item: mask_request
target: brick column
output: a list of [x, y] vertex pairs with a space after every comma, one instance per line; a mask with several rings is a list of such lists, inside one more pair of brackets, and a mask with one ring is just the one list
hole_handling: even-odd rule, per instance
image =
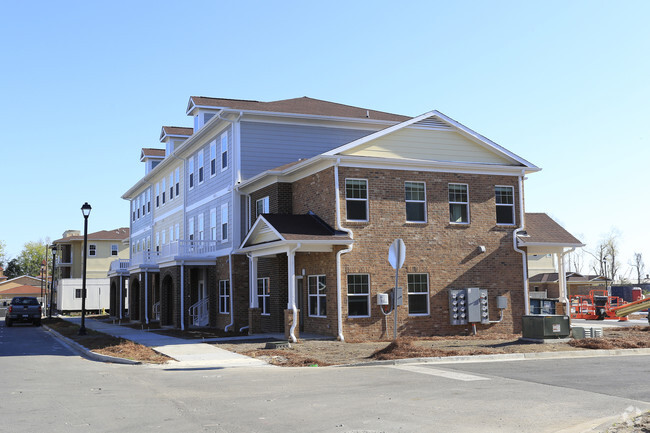
[[251, 335], [261, 332], [261, 310], [258, 308], [249, 308], [248, 313], [248, 321], [249, 325], [248, 334]]

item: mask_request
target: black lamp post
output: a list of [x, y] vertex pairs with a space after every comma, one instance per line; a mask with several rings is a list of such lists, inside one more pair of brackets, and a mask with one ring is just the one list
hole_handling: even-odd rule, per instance
[[56, 263], [56, 256], [57, 246], [53, 244], [51, 247], [52, 255], [52, 275], [50, 285], [50, 299], [48, 311], [48, 318], [52, 317], [53, 300], [54, 290], [55, 271]]
[[82, 213], [84, 217], [84, 231], [83, 254], [83, 262], [82, 285], [82, 306], [81, 325], [79, 331], [79, 335], [86, 335], [85, 320], [85, 306], [86, 294], [87, 252], [87, 241], [88, 221], [88, 217], [92, 208], [86, 201], [81, 208]]
[[43, 275], [45, 267], [42, 263], [40, 270], [41, 272], [41, 287], [40, 298], [41, 305], [43, 305]]

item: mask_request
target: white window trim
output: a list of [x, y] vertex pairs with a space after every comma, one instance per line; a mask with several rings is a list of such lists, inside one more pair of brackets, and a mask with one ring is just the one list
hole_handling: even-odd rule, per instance
[[216, 212], [216, 208], [212, 208], [210, 211], [210, 240], [217, 241], [217, 225]]
[[255, 218], [256, 220], [258, 216], [259, 218], [260, 213], [258, 213], [258, 203], [262, 203], [263, 210], [262, 213], [269, 213], [269, 196], [266, 196], [262, 198], [257, 200], [256, 199], [255, 209], [255, 213], [256, 213]]
[[175, 189], [176, 187], [175, 195], [177, 198], [180, 194], [179, 180], [180, 178], [180, 169], [178, 166], [175, 170]]
[[[348, 318], [366, 318], [371, 317], [371, 291], [370, 274], [366, 273], [351, 273], [346, 275], [347, 277], [357, 275], [363, 275], [367, 276], [368, 282], [368, 293], [363, 295], [359, 294], [350, 294], [348, 290], [348, 308], [349, 306], [349, 297], [367, 297], [367, 303], [368, 303], [367, 307], [368, 315], [350, 315], [348, 310]], [[346, 284], [349, 286], [349, 283]]]
[[[97, 245], [95, 244], [88, 244], [88, 256], [97, 257]], [[91, 254], [91, 251], [95, 252], [93, 253], [95, 254]]]
[[[346, 221], [357, 222], [369, 222], [369, 184], [368, 179], [358, 178], [346, 178], [344, 182], [344, 195], [346, 203]], [[355, 201], [365, 201], [366, 213], [366, 219], [347, 219], [347, 204], [348, 200]], [[347, 180], [364, 181], [366, 185], [366, 199], [348, 198], [347, 195]]]
[[[217, 172], [216, 159], [216, 140], [213, 140], [210, 144], [210, 175], [211, 179], [212, 177], [216, 176]], [[214, 165], [214, 169], [213, 171], [213, 167]]]
[[160, 185], [157, 181], [155, 191], [156, 189], [155, 200], [155, 207], [158, 208], [159, 208], [160, 204], [159, 194], [160, 190]]
[[448, 184], [447, 199], [449, 195], [449, 186], [454, 185], [461, 185], [466, 186], [467, 194], [467, 202], [453, 202], [448, 200], [448, 204], [461, 204], [466, 206], [467, 212], [467, 222], [455, 222], [451, 221], [451, 213], [449, 216], [449, 223], [456, 225], [469, 225], [471, 221], [470, 209], [469, 202], [470, 204], [469, 191], [469, 185], [464, 183], [456, 183], [452, 182]]
[[189, 217], [188, 224], [188, 228], [187, 239], [190, 240], [194, 240], [194, 217], [192, 216], [193, 217]]
[[[505, 207], [507, 206], [512, 208], [512, 223], [499, 223], [497, 220], [496, 225], [499, 226], [507, 226], [511, 227], [516, 225], [515, 202], [515, 191], [513, 186], [509, 185], [495, 185], [495, 213], [496, 211], [496, 207]], [[496, 187], [504, 188], [508, 188], [512, 190], [513, 204], [496, 204]], [[496, 214], [495, 217], [496, 219]]]
[[[407, 218], [406, 221], [407, 223], [416, 224], [422, 224], [428, 222], [427, 201], [427, 193], [426, 182], [422, 181], [405, 181], [404, 186], [404, 191], [406, 196], [406, 183], [416, 183], [424, 185], [424, 200], [408, 200], [407, 201], [405, 197], [405, 203], [422, 203], [424, 210], [424, 220], [420, 221], [408, 220]], [[406, 204], [405, 206], [405, 215], [406, 213]]]
[[[326, 293], [322, 295], [318, 294], [318, 289], [315, 294], [311, 294], [309, 289], [311, 288], [309, 286], [311, 277], [315, 277], [318, 285], [318, 278], [327, 276], [324, 274], [318, 274], [316, 275], [309, 275], [307, 279], [307, 303], [308, 317], [324, 318], [328, 316], [326, 315], [311, 314], [310, 308], [311, 302], [310, 303], [311, 297], [317, 297], [317, 312], [320, 311], [321, 299], [319, 298], [323, 298], [323, 302], [325, 302], [325, 307], [327, 304], [327, 295]], [[327, 289], [327, 284], [325, 286]]]
[[[119, 254], [119, 245], [117, 244], [111, 244], [111, 256], [118, 256]], [[112, 253], [115, 252], [115, 254]]]
[[201, 213], [198, 216], [198, 240], [204, 240], [204, 215], [205, 214]]
[[198, 184], [200, 185], [204, 183], [205, 179], [204, 155], [203, 149], [202, 149], [197, 153], [198, 167], [197, 165], [198, 179]]
[[169, 201], [172, 201], [174, 198], [174, 185], [173, 180], [174, 174], [172, 173], [174, 172], [170, 173], [169, 182]]
[[194, 158], [192, 155], [188, 161], [188, 189], [191, 190], [194, 188], [196, 183], [194, 177]]
[[[228, 204], [226, 203], [221, 205], [221, 220], [220, 229], [221, 231], [220, 236], [222, 241], [224, 242], [228, 241], [229, 223], [229, 219]], [[225, 231], [226, 236], [224, 237], [224, 233], [223, 229], [224, 223], [226, 226], [226, 233]], [[225, 214], [225, 219], [224, 217]]]
[[[218, 307], [219, 314], [230, 314], [230, 280], [219, 280], [219, 292], [218, 296], [219, 300]], [[222, 291], [225, 287], [222, 287], [224, 283], [228, 283], [228, 288], [227, 286], [228, 294], [223, 296]], [[222, 311], [222, 306], [225, 305], [226, 311]], [[222, 299], [226, 300], [222, 304]]]
[[[258, 304], [261, 311], [260, 315], [266, 316], [270, 316], [270, 311], [264, 312], [264, 307], [263, 309], [264, 301], [263, 303], [265, 297], [269, 298], [268, 304], [270, 309], [270, 290], [268, 295], [264, 289], [268, 288], [270, 289], [270, 277], [261, 277], [256, 279], [258, 284], [257, 289]], [[259, 282], [261, 279], [263, 282], [263, 286], [262, 295], [259, 294]], [[262, 298], [261, 301], [263, 302], [258, 302], [261, 300], [258, 298]]]
[[[221, 149], [220, 156], [221, 162], [220, 160], [221, 172], [222, 172], [228, 169], [229, 164], [228, 159], [228, 134], [226, 131], [223, 135], [222, 133], [220, 140], [221, 140]], [[223, 154], [226, 153], [226, 165], [224, 168], [223, 163]], [[225, 151], [224, 148], [224, 143], [225, 145]]]
[[[408, 316], [412, 317], [423, 316], [430, 316], [430, 281], [429, 274], [420, 272], [420, 273], [415, 272], [413, 273], [407, 273], [407, 303], [408, 301], [408, 296], [411, 294], [418, 296], [426, 296], [427, 302], [426, 301], [427, 309], [427, 313], [410, 313], [410, 304], [407, 310], [409, 310]], [[426, 275], [427, 293], [421, 292], [412, 292], [414, 293], [409, 292], [408, 283], [408, 275]]]
[[165, 196], [166, 190], [166, 180], [164, 177], [161, 181], [161, 205], [164, 205], [166, 202], [166, 194]]

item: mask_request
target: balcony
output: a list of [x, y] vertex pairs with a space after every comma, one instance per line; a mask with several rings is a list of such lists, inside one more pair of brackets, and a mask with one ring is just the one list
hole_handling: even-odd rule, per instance
[[132, 254], [130, 261], [128, 260], [117, 260], [111, 263], [111, 271], [119, 269], [126, 269], [131, 266], [155, 266], [164, 261], [174, 260], [177, 258], [185, 258], [199, 259], [203, 258], [212, 260], [216, 258], [219, 241], [205, 240], [179, 240], [162, 246], [159, 251], [142, 251]]
[[127, 259], [119, 259], [111, 262], [110, 267], [110, 271], [115, 272], [125, 271], [128, 270], [129, 265], [130, 261]]

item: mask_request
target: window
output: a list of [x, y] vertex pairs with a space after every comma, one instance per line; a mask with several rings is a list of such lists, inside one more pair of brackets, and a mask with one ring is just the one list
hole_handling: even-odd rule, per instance
[[511, 186], [495, 186], [496, 217], [497, 224], [512, 225], [514, 224], [514, 188]]
[[169, 231], [169, 239], [170, 245], [174, 240], [174, 228], [170, 226]]
[[370, 297], [369, 274], [353, 274], [347, 276], [348, 292], [348, 317], [366, 317], [370, 316]]
[[136, 202], [136, 215], [139, 220], [140, 217], [140, 197], [137, 197]]
[[228, 134], [226, 133], [221, 136], [221, 171], [227, 170], [228, 166]]
[[309, 316], [320, 317], [326, 317], [326, 279], [325, 275], [308, 276]]
[[96, 246], [97, 245], [91, 244], [87, 247], [89, 247], [88, 255], [91, 256], [96, 256], [97, 249]]
[[218, 240], [217, 239], [217, 233], [216, 212], [216, 208], [214, 208], [210, 210], [210, 239], [214, 241]]
[[269, 197], [267, 196], [263, 198], [256, 201], [256, 213], [255, 217], [257, 218], [260, 215], [264, 213], [269, 213]]
[[160, 251], [160, 234], [158, 231], [155, 235], [155, 251]]
[[180, 228], [179, 224], [176, 224], [175, 227], [175, 239], [178, 240], [179, 240], [180, 236], [179, 228]]
[[204, 157], [203, 150], [200, 150], [198, 154], [198, 184], [202, 184], [204, 180]]
[[204, 217], [203, 213], [202, 213], [198, 215], [198, 240], [204, 240]]
[[221, 240], [223, 241], [227, 241], [228, 239], [228, 204], [223, 204], [221, 207]]
[[165, 204], [166, 184], [166, 180], [164, 179], [162, 179], [161, 194], [162, 198], [161, 199], [163, 205]]
[[230, 314], [230, 286], [228, 280], [219, 280], [219, 313], [224, 314]]
[[409, 315], [429, 315], [429, 304], [428, 281], [428, 274], [408, 274], [407, 279], [408, 305]]
[[75, 298], [77, 299], [81, 299], [82, 297], [82, 290], [84, 289], [75, 289]]
[[113, 256], [117, 256], [119, 251], [119, 248], [117, 244], [112, 244], [111, 247], [111, 255]]
[[257, 278], [257, 285], [258, 303], [261, 310], [261, 315], [270, 315], [270, 289], [269, 278]]
[[173, 181], [174, 181], [173, 177], [173, 173], [171, 173], [169, 179], [169, 199], [172, 200], [174, 196], [174, 185]]
[[136, 219], [136, 211], [135, 213], [136, 206], [136, 202], [134, 199], [132, 202], [132, 221], [135, 221]]
[[211, 177], [216, 175], [216, 140], [210, 143], [210, 173]]
[[[149, 251], [151, 250], [151, 237], [147, 237], [146, 240], [146, 250]], [[145, 242], [143, 239], [143, 244], [144, 246]]]
[[194, 186], [194, 161], [193, 157], [189, 159], [189, 166], [188, 170], [189, 174], [189, 189], [192, 189]]
[[147, 189], [147, 195], [146, 193], [147, 199], [147, 212], [150, 213], [151, 211], [151, 190], [149, 189]]
[[368, 197], [367, 192], [367, 180], [359, 179], [346, 179], [345, 183], [346, 189], [346, 216], [347, 220], [358, 221], [367, 221], [368, 219], [367, 201]]
[[175, 173], [175, 195], [178, 196], [180, 192], [179, 184], [179, 180], [180, 176], [179, 177], [180, 169], [178, 168], [176, 168]]
[[146, 212], [146, 204], [145, 197], [146, 195], [143, 191], [142, 196], [142, 214], [143, 218]]
[[156, 207], [157, 209], [160, 205], [159, 196], [159, 190], [160, 186], [159, 183], [156, 183], [155, 193]]
[[194, 238], [194, 217], [190, 217], [189, 219], [188, 226], [188, 236], [189, 240], [193, 240]]
[[449, 204], [450, 214], [450, 223], [468, 224], [469, 222], [468, 186], [465, 184], [449, 184], [448, 187]]
[[405, 191], [406, 213], [406, 221], [411, 222], [426, 222], [426, 190], [424, 182], [405, 182]]

